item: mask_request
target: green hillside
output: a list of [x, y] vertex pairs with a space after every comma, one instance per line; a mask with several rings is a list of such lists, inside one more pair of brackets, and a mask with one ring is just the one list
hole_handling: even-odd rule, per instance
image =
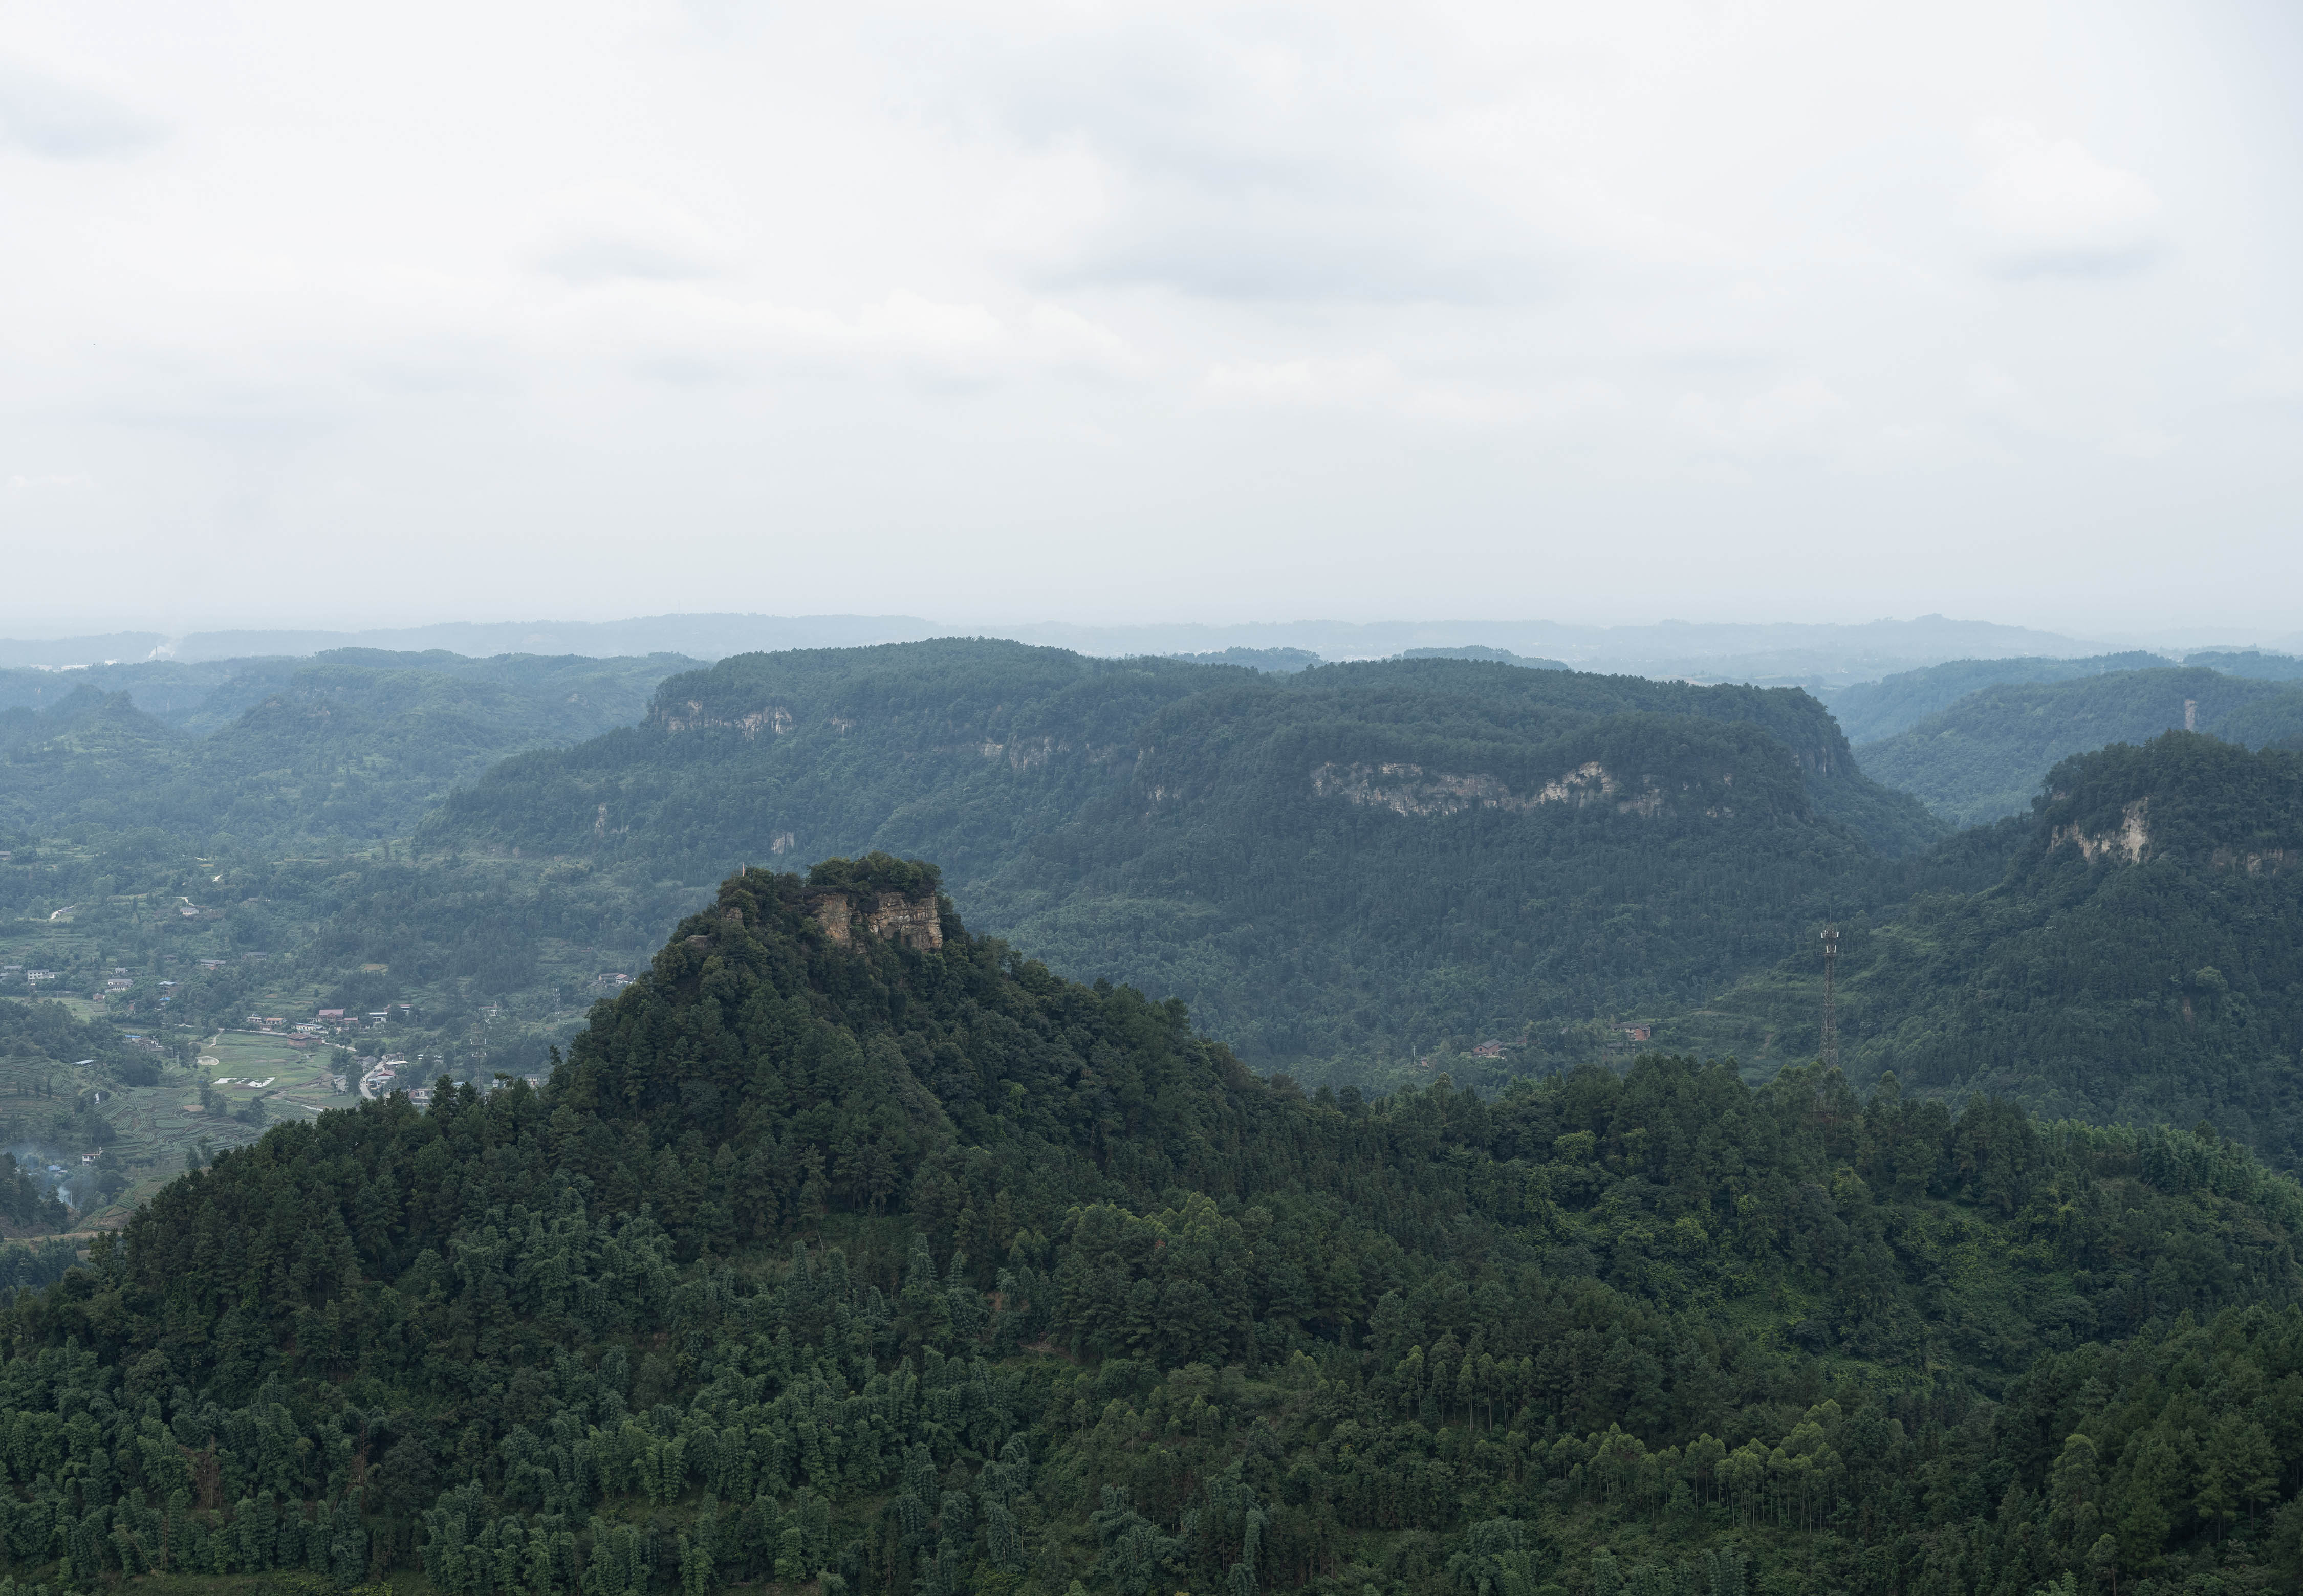
[[1249, 1075], [1177, 1006], [1067, 983], [966, 931], [927, 868], [883, 858], [730, 880], [578, 1041], [544, 1093], [449, 1091], [420, 1115], [399, 1097], [272, 1132], [169, 1187], [83, 1268], [0, 1312], [0, 1550], [16, 1589], [352, 1589], [386, 1578], [456, 1596], [710, 1596], [728, 1584], [857, 1596], [1128, 1596], [1295, 1589], [1418, 1596], [2038, 1590], [2271, 1590], [2299, 1573], [2303, 1192], [2212, 1138], [2044, 1126], [1989, 1102], [1960, 1115], [1802, 1069], [1754, 1091], [1728, 1070], [1665, 1057], [1522, 1086], [1490, 1103], [1450, 1089], [1320, 1099]]
[[156, 829], [204, 848], [220, 832], [240, 842], [337, 837], [367, 840], [403, 834], [452, 787], [503, 756], [537, 745], [576, 743], [640, 717], [657, 682], [684, 662], [668, 656], [631, 662], [510, 657], [490, 661], [346, 649], [307, 662], [260, 662], [211, 686], [198, 705], [162, 717], [139, 705], [139, 693], [175, 704], [181, 691], [137, 684], [129, 670], [113, 672], [129, 684], [107, 692], [87, 681], [37, 712], [12, 711], [0, 772], [0, 827], [43, 835], [76, 828]]
[[1983, 688], [2004, 685], [2060, 682], [2113, 673], [2164, 667], [2175, 663], [2159, 655], [2139, 651], [2076, 659], [2032, 656], [2004, 659], [1962, 659], [1888, 675], [1877, 680], [1821, 688], [1819, 695], [1852, 744], [1862, 745], [1886, 739]]
[[1750, 722], [1607, 710], [1649, 695], [1607, 679], [1583, 678], [1586, 710], [1515, 688], [1535, 671], [1421, 667], [1331, 667], [1288, 692], [1243, 682], [1174, 705], [1143, 727], [1133, 781], [981, 884], [986, 918], [1024, 945], [1082, 978], [1130, 979], [1183, 998], [1255, 1060], [1327, 1059], [1500, 1035], [1556, 1056], [1562, 1023], [1650, 1011], [1689, 1000], [1742, 969], [1775, 961], [1836, 897], [1855, 893], [1874, 857], [1852, 834], [1818, 815], [1801, 772], [1776, 739]]
[[86, 666], [65, 671], [0, 668], [0, 714], [17, 708], [50, 714], [70, 700], [125, 693], [137, 708], [165, 725], [199, 736], [219, 730], [274, 695], [300, 696], [322, 681], [341, 696], [359, 672], [418, 673], [472, 688], [477, 712], [499, 721], [522, 718], [521, 698], [533, 703], [532, 730], [541, 736], [564, 738], [581, 724], [580, 737], [638, 718], [653, 687], [665, 676], [696, 663], [677, 654], [614, 657], [519, 654], [472, 657], [439, 649], [404, 653], [368, 647], [342, 647], [309, 655], [210, 659], [190, 662], [157, 660]]
[[1508, 650], [1478, 645], [1468, 645], [1457, 647], [1421, 647], [1405, 649], [1399, 657], [1411, 660], [1430, 659], [1450, 659], [1498, 663], [1527, 668], [1565, 671], [1571, 668], [1563, 662], [1547, 657], [1522, 655]]
[[666, 682], [646, 722], [580, 747], [509, 760], [449, 799], [421, 844], [561, 857], [632, 881], [700, 881], [746, 860], [876, 849], [936, 856], [994, 926], [1076, 976], [1131, 979], [1187, 1001], [1259, 1063], [1400, 1055], [1497, 1034], [1580, 1057], [1590, 1038], [1561, 1028], [1680, 1001], [1789, 951], [1810, 917], [1870, 891], [1878, 852], [1913, 849], [1940, 833], [1916, 804], [1866, 781], [1821, 706], [1797, 690], [1708, 688], [1442, 659], [1329, 666], [1286, 676], [1085, 656], [993, 641], [945, 642], [745, 657]]
[[2258, 747], [2303, 732], [2303, 688], [2265, 680], [2231, 676], [2200, 667], [2125, 671], [2046, 684], [2012, 684], [1986, 688], [1885, 739], [1860, 745], [1856, 756], [1867, 775], [1922, 800], [1932, 812], [1959, 825], [1974, 825], [2027, 810], [2049, 769], [2061, 759], [2116, 742], [2138, 743], [2168, 729], [2189, 728]]
[[2303, 656], [2256, 650], [2212, 649], [2191, 652], [2184, 656], [2184, 664], [2211, 668], [2226, 674], [2284, 681], [2303, 680]]
[[173, 728], [200, 733], [218, 728], [272, 694], [284, 690], [307, 661], [291, 657], [261, 657], [196, 663], [151, 660], [92, 665], [64, 671], [22, 668], [0, 670], [0, 714], [17, 709], [52, 714], [70, 701], [125, 693], [142, 712]]
[[1324, 663], [1321, 656], [1311, 650], [1291, 647], [1258, 648], [1236, 646], [1220, 650], [1168, 654], [1160, 657], [1182, 662], [1207, 665], [1229, 665], [1279, 673], [1292, 673]]
[[[1969, 833], [1980, 862], [1997, 853], [2004, 873], [1987, 891], [1921, 894], [1905, 909], [1845, 928], [1839, 997], [1843, 1061], [1858, 1081], [1891, 1069], [1908, 1088], [1947, 1094], [2002, 1094], [2051, 1116], [2141, 1124], [2211, 1122], [2283, 1169], [2303, 1168], [2303, 1104], [2295, 1062], [2303, 1050], [2303, 756], [2249, 751], [2202, 734], [2169, 732], [2140, 747], [2118, 745], [2063, 762], [2035, 815]], [[1820, 969], [1811, 952], [1658, 1031], [1658, 1042], [1811, 1058], [1819, 1045]]]
[[[206, 1119], [190, 1067], [201, 1053], [232, 1062], [263, 1043], [223, 1039], [253, 1013], [309, 1021], [316, 1009], [392, 1009], [394, 1024], [356, 1039], [370, 1055], [391, 1050], [474, 1067], [485, 1060], [530, 1068], [544, 1054], [537, 1029], [567, 1031], [595, 996], [599, 971], [630, 967], [694, 898], [643, 883], [606, 892], [502, 861], [409, 860], [401, 840], [447, 791], [509, 752], [581, 740], [643, 714], [654, 685], [685, 660], [498, 659], [344, 650], [317, 658], [0, 672], [0, 1000], [63, 997], [102, 1018], [68, 1059], [39, 1055], [55, 1101], [21, 1115], [8, 1142], [66, 1162], [75, 1196], [131, 1201], [197, 1147], [252, 1138], [264, 1112], [235, 1099], [224, 1123]], [[251, 1078], [302, 1078], [272, 1060]], [[142, 1033], [154, 1049], [121, 1047], [122, 1032]], [[92, 1057], [89, 1069], [45, 1068]]]

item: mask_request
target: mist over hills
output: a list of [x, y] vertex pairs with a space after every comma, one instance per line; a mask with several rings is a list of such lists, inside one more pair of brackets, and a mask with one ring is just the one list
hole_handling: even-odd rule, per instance
[[2055, 682], [2111, 672], [2166, 668], [2178, 662], [2145, 650], [2071, 659], [2039, 656], [1957, 660], [1829, 689], [1820, 694], [1852, 744], [1866, 744], [1887, 738], [1986, 688], [2012, 684]]
[[424, 655], [344, 649], [303, 660], [266, 659], [207, 668], [160, 663], [63, 673], [0, 671], [0, 827], [156, 829], [204, 845], [219, 833], [241, 846], [270, 840], [328, 837], [373, 840], [403, 833], [456, 784], [521, 747], [578, 741], [639, 718], [656, 683], [689, 662], [676, 656], [620, 660], [504, 656], [482, 662], [439, 650]]
[[[300, 656], [349, 646], [406, 652], [444, 649], [477, 657], [509, 653], [614, 655], [675, 653], [706, 661], [741, 653], [923, 640], [935, 636], [979, 635], [1064, 647], [1095, 655], [1218, 655], [1228, 649], [1295, 650], [1329, 661], [1365, 660], [1432, 649], [1496, 648], [1585, 669], [1657, 677], [1835, 688], [1953, 660], [2037, 656], [2071, 658], [2105, 652], [2104, 644], [2025, 628], [1932, 616], [1855, 624], [1634, 622], [1614, 625], [1571, 624], [1538, 620], [1094, 624], [841, 615], [721, 614], [666, 615], [612, 621], [457, 622], [349, 631], [240, 629], [167, 633], [146, 630], [43, 640], [0, 639], [0, 666], [51, 669], [159, 660], [197, 664], [269, 655]], [[2263, 639], [2269, 647], [2292, 646], [2291, 639]]]
[[1565, 663], [1580, 669], [1659, 677], [1783, 684], [1852, 681], [1959, 657], [2024, 654], [2073, 655], [2101, 651], [2081, 640], [2018, 627], [1929, 616], [1855, 624], [1638, 622], [1610, 626], [1567, 624], [1539, 620], [1105, 626], [1049, 623], [998, 628], [998, 635], [1094, 654], [1199, 652], [1233, 646], [1302, 647], [1332, 660], [1367, 660], [1419, 650], [1483, 646]]
[[844, 646], [925, 638], [938, 629], [916, 617], [820, 615], [800, 617], [705, 612], [605, 621], [449, 622], [351, 631], [313, 629], [239, 629], [172, 633], [132, 631], [50, 639], [0, 639], [0, 668], [55, 669], [168, 662], [187, 665], [280, 656], [299, 657], [351, 647], [417, 654], [437, 650], [478, 658], [508, 654], [580, 654], [594, 657], [678, 654], [704, 660], [763, 649]]
[[2115, 672], [2172, 668], [2179, 664], [2214, 670], [2226, 675], [2268, 680], [2303, 680], [2303, 659], [2291, 654], [2210, 649], [2176, 657], [2140, 650], [2074, 659], [2037, 657], [1961, 659], [1886, 676], [1878, 680], [1823, 688], [1818, 692], [1852, 743], [1860, 745], [1885, 739], [1982, 688], [2002, 685], [2057, 682]]
[[2051, 767], [2064, 757], [2115, 743], [2140, 744], [2169, 729], [2195, 729], [2245, 746], [2285, 745], [2303, 737], [2303, 688], [2290, 680], [2243, 677], [2197, 666], [2081, 673], [2070, 680], [2008, 682], [1975, 690], [1891, 736], [1858, 746], [1856, 756], [1868, 774], [1923, 800], [1935, 814], [1958, 825], [1981, 824], [2029, 808]]

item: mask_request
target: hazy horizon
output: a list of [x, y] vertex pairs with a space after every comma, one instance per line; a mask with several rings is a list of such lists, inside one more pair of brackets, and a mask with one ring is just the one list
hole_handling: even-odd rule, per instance
[[2279, 636], [2198, 631], [2147, 637], [2120, 633], [2086, 638], [1938, 614], [1854, 624], [1656, 621], [1601, 627], [1538, 619], [1317, 619], [1261, 622], [951, 622], [922, 616], [688, 612], [605, 620], [456, 621], [407, 627], [334, 630], [275, 628], [161, 630], [129, 628], [42, 638], [0, 637], [0, 667], [56, 670], [166, 661], [187, 664], [286, 655], [299, 656], [345, 647], [407, 651], [442, 649], [476, 658], [511, 654], [605, 657], [669, 654], [711, 661], [736, 654], [920, 641], [937, 637], [986, 636], [1108, 656], [1214, 654], [1228, 648], [1300, 650], [1331, 662], [1394, 657], [1410, 649], [1483, 646], [1587, 669], [1652, 675], [1846, 684], [1954, 659], [2085, 656], [2146, 650], [2173, 658], [2200, 649], [2255, 647], [2284, 654], [2303, 647], [2303, 631]]

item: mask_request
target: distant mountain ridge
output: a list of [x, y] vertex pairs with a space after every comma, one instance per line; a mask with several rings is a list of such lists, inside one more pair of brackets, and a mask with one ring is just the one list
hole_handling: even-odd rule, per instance
[[[400, 835], [453, 787], [503, 756], [546, 743], [575, 743], [640, 718], [662, 679], [691, 662], [675, 657], [629, 660], [508, 657], [482, 661], [443, 652], [416, 655], [342, 649], [308, 660], [253, 660], [230, 673], [160, 663], [65, 673], [0, 671], [0, 824], [38, 834], [63, 827], [156, 828], [202, 842], [220, 830], [241, 839], [328, 834], [370, 840]], [[138, 699], [157, 701], [164, 712], [149, 713]]]
[[1607, 626], [1520, 620], [1346, 622], [1320, 621], [1219, 624], [1017, 624], [991, 629], [997, 635], [1092, 654], [1211, 652], [1229, 646], [1303, 648], [1331, 660], [1374, 660], [1423, 649], [1459, 649], [1470, 644], [1560, 661], [1578, 670], [1704, 680], [1808, 685], [1852, 682], [1960, 657], [2020, 654], [2079, 655], [2101, 652], [2101, 645], [2036, 629], [1932, 616], [1855, 624], [1643, 622]]
[[423, 846], [561, 857], [654, 880], [703, 881], [743, 862], [879, 850], [937, 858], [992, 925], [1082, 979], [1122, 973], [1185, 998], [1262, 1059], [1400, 1048], [1457, 1025], [1501, 1027], [1695, 991], [1735, 969], [1775, 959], [1805, 914], [1856, 881], [1874, 854], [1921, 849], [1942, 832], [1918, 805], [1865, 779], [1822, 705], [1797, 689], [1703, 687], [1440, 658], [1341, 664], [1284, 676], [1146, 658], [1111, 660], [982, 638], [742, 657], [665, 681], [645, 722], [578, 747], [510, 759], [450, 799], [422, 836]]
[[2180, 657], [2138, 650], [2074, 659], [2038, 656], [1988, 659], [1961, 659], [1886, 676], [1881, 680], [1823, 688], [1819, 693], [1852, 742], [1859, 745], [1885, 739], [1985, 688], [2018, 683], [2044, 683], [2130, 671], [2172, 668], [2179, 664], [2213, 669], [2228, 675], [2270, 680], [2303, 680], [2303, 657], [2252, 650], [2198, 650]]
[[2105, 644], [2033, 629], [1931, 616], [1852, 624], [1660, 622], [1592, 625], [1531, 619], [1345, 621], [1318, 620], [1222, 623], [1092, 623], [927, 620], [914, 615], [665, 614], [606, 621], [460, 622], [353, 630], [248, 629], [173, 635], [152, 629], [56, 639], [0, 639], [0, 667], [57, 668], [164, 659], [189, 664], [259, 655], [306, 655], [347, 646], [410, 651], [442, 648], [478, 657], [510, 653], [615, 655], [671, 652], [712, 660], [747, 652], [909, 641], [957, 634], [993, 636], [1101, 655], [1207, 655], [1232, 648], [1301, 650], [1329, 660], [1380, 659], [1415, 650], [1488, 647], [1607, 672], [1830, 688], [1956, 659], [2026, 655], [2074, 657], [2105, 652]]
[[1891, 1067], [1908, 1085], [2010, 1095], [2047, 1115], [2109, 1121], [2191, 1123], [2204, 1116], [2286, 1169], [2303, 1167], [2303, 1093], [2294, 1066], [2303, 1052], [2303, 756], [2257, 751], [2179, 730], [2137, 746], [2119, 744], [2059, 763], [2035, 812], [1995, 829], [2008, 850], [2000, 884], [1970, 898], [1928, 901], [1847, 942], [1843, 962], [1843, 1050], [1859, 1077]]
[[451, 622], [355, 630], [249, 629], [177, 634], [141, 631], [43, 640], [0, 639], [0, 668], [63, 669], [149, 662], [198, 664], [276, 656], [303, 657], [348, 647], [414, 653], [442, 649], [475, 659], [513, 654], [612, 657], [669, 653], [706, 659], [764, 649], [855, 645], [924, 638], [940, 629], [920, 617], [834, 615], [780, 616], [741, 613], [670, 614], [606, 621]]
[[1860, 745], [1883, 739], [1983, 688], [2008, 684], [2055, 682], [2111, 672], [2173, 667], [2177, 661], [2145, 650], [2071, 659], [2038, 656], [1991, 659], [1961, 659], [1822, 691], [1821, 696], [1852, 743]]
[[1975, 691], [1891, 737], [1859, 745], [1855, 756], [1869, 775], [1924, 801], [1932, 812], [1956, 824], [1975, 825], [2029, 809], [2050, 768], [2065, 757], [2116, 743], [2140, 743], [2168, 729], [2200, 730], [2253, 747], [2303, 736], [2303, 688], [2289, 682], [2231, 675], [2200, 667], [2166, 667], [2088, 675], [2061, 681], [2001, 683]]

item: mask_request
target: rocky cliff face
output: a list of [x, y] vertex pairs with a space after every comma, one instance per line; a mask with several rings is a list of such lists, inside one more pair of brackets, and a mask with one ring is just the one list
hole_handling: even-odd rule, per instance
[[[1650, 775], [1628, 791], [1619, 779], [1597, 762], [1587, 762], [1528, 790], [1515, 792], [1495, 774], [1437, 772], [1412, 763], [1349, 764], [1329, 762], [1312, 771], [1312, 788], [1317, 798], [1338, 797], [1361, 806], [1381, 807], [1414, 818], [1449, 815], [1477, 808], [1525, 813], [1552, 803], [1580, 808], [1596, 803], [1611, 803], [1618, 812], [1653, 815], [1664, 806], [1665, 795]], [[1704, 812], [1715, 816], [1734, 811], [1716, 802]], [[1732, 788], [1734, 775], [1725, 773], [1718, 780], [1722, 789]]]
[[2122, 859], [2130, 864], [2142, 863], [2151, 842], [2148, 823], [2148, 798], [2140, 798], [2124, 806], [2119, 829], [2089, 833], [2076, 823], [2051, 829], [2048, 846], [2050, 851], [2070, 843], [2091, 864], [2100, 859]]
[[[922, 952], [940, 950], [943, 941], [941, 918], [934, 893], [916, 898], [892, 891], [883, 891], [867, 896], [836, 891], [810, 898], [812, 914], [833, 942], [848, 946], [859, 933], [894, 941]], [[870, 907], [858, 908], [859, 898]]]
[[[797, 722], [789, 709], [780, 705], [767, 705], [747, 713], [730, 714], [714, 714], [701, 699], [690, 698], [681, 702], [659, 702], [651, 711], [649, 719], [662, 725], [668, 733], [678, 733], [715, 728], [733, 728], [748, 739], [755, 738], [763, 730], [780, 738], [793, 731]], [[854, 722], [833, 722], [842, 732]]]

